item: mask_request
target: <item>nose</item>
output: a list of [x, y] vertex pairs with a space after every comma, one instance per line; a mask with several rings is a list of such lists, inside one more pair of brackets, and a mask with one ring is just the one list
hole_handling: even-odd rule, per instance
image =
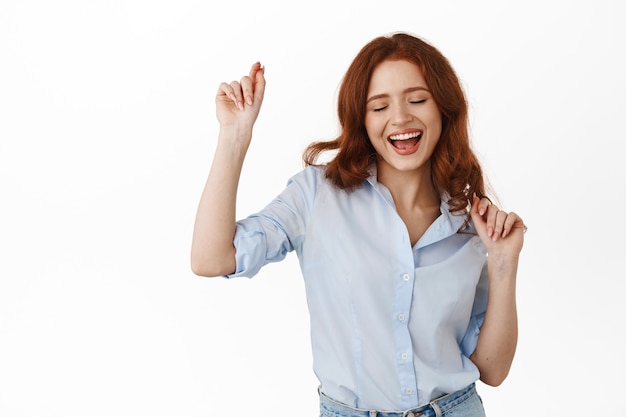
[[408, 110], [407, 106], [403, 104], [398, 104], [393, 106], [392, 115], [392, 121], [391, 119], [393, 125], [399, 126], [403, 125], [411, 120], [411, 115]]

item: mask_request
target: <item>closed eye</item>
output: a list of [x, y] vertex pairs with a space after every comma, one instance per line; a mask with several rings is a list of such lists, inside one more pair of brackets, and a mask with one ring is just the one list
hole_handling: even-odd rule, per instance
[[426, 99], [421, 99], [423, 100], [418, 100], [410, 101], [411, 104], [420, 104], [426, 102]]
[[375, 112], [379, 112], [387, 108], [387, 106], [383, 106], [383, 107], [374, 108], [373, 111]]

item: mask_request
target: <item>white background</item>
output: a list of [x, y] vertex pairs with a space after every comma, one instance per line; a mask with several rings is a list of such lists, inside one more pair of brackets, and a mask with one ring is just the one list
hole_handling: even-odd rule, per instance
[[489, 416], [617, 415], [626, 385], [623, 334], [626, 319], [624, 274], [624, 115], [626, 108], [624, 3], [619, 1], [335, 1], [331, 2], [107, 0], [78, 1], [2, 0], [0, 7], [0, 417], [91, 416], [317, 416], [317, 383], [311, 369], [308, 321], [303, 285], [295, 256], [265, 268], [254, 280], [202, 279], [190, 273], [189, 251], [196, 206], [210, 165], [217, 129], [213, 99], [219, 82], [240, 78], [257, 59], [266, 66], [267, 92], [240, 186], [239, 217], [259, 209], [282, 189], [287, 179], [301, 168], [301, 152], [310, 141], [334, 138], [336, 93], [343, 73], [359, 49], [374, 37], [394, 31], [409, 31], [433, 43], [448, 57], [461, 77], [470, 101], [472, 140], [504, 208], [521, 214], [529, 226], [519, 272], [520, 343], [510, 376], [500, 388], [479, 386]]

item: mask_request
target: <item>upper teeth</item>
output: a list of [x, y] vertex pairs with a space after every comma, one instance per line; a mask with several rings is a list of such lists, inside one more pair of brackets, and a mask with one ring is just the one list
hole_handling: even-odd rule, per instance
[[409, 133], [394, 135], [390, 136], [390, 139], [393, 140], [407, 140], [413, 138], [419, 137], [421, 134], [421, 132], [412, 132], [414, 133]]

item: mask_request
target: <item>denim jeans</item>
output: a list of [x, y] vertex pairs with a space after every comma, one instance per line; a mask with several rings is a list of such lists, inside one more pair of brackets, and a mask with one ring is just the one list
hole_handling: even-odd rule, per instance
[[417, 416], [422, 417], [485, 417], [485, 414], [481, 399], [475, 389], [475, 384], [472, 384], [467, 387], [459, 391], [441, 397], [432, 401], [427, 405], [418, 408], [401, 411], [384, 411], [356, 409], [330, 399], [320, 392], [320, 417], [413, 417]]

